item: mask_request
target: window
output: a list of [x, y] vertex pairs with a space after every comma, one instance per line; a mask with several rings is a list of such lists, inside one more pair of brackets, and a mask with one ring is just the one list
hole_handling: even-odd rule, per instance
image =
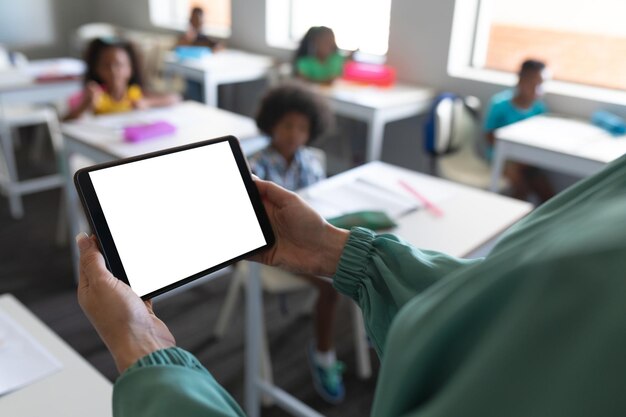
[[207, 34], [223, 38], [229, 37], [231, 33], [231, 0], [150, 0], [150, 18], [153, 25], [161, 27], [183, 31], [188, 28], [190, 13], [192, 8], [197, 7], [201, 7], [204, 11], [204, 27]]
[[279, 0], [267, 0], [267, 42], [272, 46], [287, 48], [295, 48], [308, 29], [312, 26], [327, 26], [333, 29], [339, 48], [346, 50], [354, 50], [358, 49], [365, 54], [383, 55], [387, 53], [388, 46], [391, 0]]
[[[475, 16], [474, 41], [469, 64], [472, 68], [511, 72], [516, 72], [524, 59], [535, 58], [545, 61], [549, 66], [553, 79], [559, 81], [616, 90], [626, 90], [626, 26], [623, 21], [626, 11], [626, 2], [619, 0], [574, 1], [570, 0], [478, 0]], [[460, 23], [455, 15], [455, 24]], [[457, 6], [464, 1], [457, 0]]]

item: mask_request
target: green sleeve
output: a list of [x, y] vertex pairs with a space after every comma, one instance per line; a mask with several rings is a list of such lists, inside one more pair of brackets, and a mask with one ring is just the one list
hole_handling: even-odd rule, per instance
[[179, 348], [170, 348], [152, 353], [141, 359], [120, 376], [114, 385], [113, 398], [113, 413], [115, 417], [169, 417], [173, 416], [188, 417], [223, 417], [244, 416], [243, 411], [227, 392], [199, 362], [193, 355]]
[[388, 330], [395, 316], [404, 305], [447, 274], [481, 263], [483, 259], [465, 260], [456, 258], [436, 252], [419, 250], [406, 243], [396, 236], [387, 234], [377, 235], [372, 231], [361, 228], [353, 228], [341, 258], [334, 280], [334, 286], [338, 291], [351, 298], [359, 305], [363, 313], [366, 330], [379, 356], [383, 355]]

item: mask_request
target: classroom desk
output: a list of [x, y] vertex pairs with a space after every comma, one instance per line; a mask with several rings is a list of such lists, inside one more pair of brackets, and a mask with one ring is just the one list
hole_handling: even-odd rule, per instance
[[615, 138], [605, 131], [584, 121], [552, 116], [536, 116], [500, 129], [495, 132], [496, 140], [492, 173], [491, 190], [496, 192], [507, 160], [520, 162], [534, 166], [581, 177], [589, 176], [601, 170], [605, 165], [626, 153], [626, 137]]
[[[81, 61], [68, 58], [48, 60], [33, 60], [23, 68], [0, 71], [0, 152], [7, 154], [14, 152], [13, 148], [11, 126], [4, 122], [8, 110], [15, 106], [27, 106], [56, 103], [64, 100], [82, 88], [82, 82], [79, 78], [84, 66]], [[6, 172], [0, 172], [0, 184], [6, 191], [9, 197], [11, 212], [14, 218], [20, 218], [23, 214], [21, 195], [59, 187], [63, 183], [58, 173], [21, 181], [18, 178], [17, 168], [14, 164], [13, 158], [6, 157]], [[61, 78], [49, 78], [56, 75]], [[48, 79], [38, 81], [43, 77]]]
[[167, 54], [164, 60], [164, 72], [170, 74], [177, 74], [188, 80], [199, 82], [202, 86], [205, 103], [210, 106], [217, 107], [218, 99], [218, 85], [250, 81], [266, 78], [275, 64], [273, 59], [269, 57], [237, 50], [227, 49], [200, 59], [193, 59], [179, 60], [173, 52]]
[[82, 89], [82, 81], [81, 77], [84, 66], [82, 61], [70, 58], [35, 60], [31, 61], [24, 67], [0, 72], [0, 110], [6, 106], [20, 104], [45, 104], [54, 103], [64, 100], [74, 93]]
[[[66, 206], [70, 235], [75, 236], [79, 231], [79, 203], [73, 180], [73, 169], [70, 162], [73, 155], [80, 155], [95, 163], [101, 163], [197, 142], [228, 135], [233, 135], [240, 139], [244, 153], [250, 154], [265, 144], [265, 139], [260, 136], [254, 120], [250, 118], [194, 102], [184, 102], [171, 107], [92, 117], [65, 123], [61, 126], [64, 142], [63, 168], [65, 180]], [[156, 120], [165, 120], [177, 127], [177, 131], [172, 135], [133, 144], [127, 143], [122, 139], [122, 128], [127, 125]], [[76, 246], [70, 244], [75, 275], [77, 279], [78, 256]]]
[[363, 121], [367, 124], [367, 162], [381, 159], [385, 125], [391, 122], [404, 119], [423, 114], [431, 108], [435, 93], [432, 89], [398, 83], [390, 87], [365, 86], [337, 79], [331, 86], [314, 85], [314, 90], [328, 99], [334, 112], [339, 115]]
[[87, 416], [100, 417], [112, 417], [112, 384], [35, 316], [15, 298], [9, 294], [0, 295], [0, 310], [12, 318], [38, 341], [55, 357], [62, 363], [63, 369], [19, 390], [0, 396], [0, 416], [48, 416], [81, 417]]
[[[442, 217], [437, 217], [427, 210], [421, 209], [408, 214], [397, 220], [398, 226], [393, 232], [418, 248], [439, 251], [458, 257], [470, 257], [484, 245], [488, 245], [504, 231], [531, 211], [531, 204], [422, 174], [380, 162], [371, 162], [328, 179], [303, 190], [299, 194], [306, 200], [319, 193], [351, 182], [366, 175], [395, 182], [399, 178], [421, 186], [419, 191], [436, 202], [444, 213]], [[319, 417], [319, 414], [281, 389], [263, 380], [260, 374], [260, 348], [263, 311], [262, 306], [262, 293], [259, 276], [259, 265], [251, 263], [251, 274], [247, 284], [246, 299], [246, 352], [245, 409], [249, 417], [258, 417], [260, 412], [260, 398], [262, 394], [273, 399], [277, 405], [297, 416]], [[438, 199], [429, 194], [429, 190], [437, 190]]]

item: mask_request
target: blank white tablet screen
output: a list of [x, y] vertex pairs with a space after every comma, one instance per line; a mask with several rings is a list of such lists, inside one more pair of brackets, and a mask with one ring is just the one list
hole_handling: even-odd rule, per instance
[[90, 177], [131, 287], [138, 295], [142, 296], [265, 245], [266, 242], [228, 142], [209, 145], [91, 172]]

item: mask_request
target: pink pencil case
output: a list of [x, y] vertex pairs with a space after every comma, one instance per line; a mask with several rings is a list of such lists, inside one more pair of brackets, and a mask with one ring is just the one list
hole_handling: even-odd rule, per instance
[[149, 139], [168, 135], [173, 133], [177, 130], [175, 126], [165, 121], [152, 122], [152, 123], [126, 126], [124, 129], [124, 139], [126, 142], [135, 143]]

